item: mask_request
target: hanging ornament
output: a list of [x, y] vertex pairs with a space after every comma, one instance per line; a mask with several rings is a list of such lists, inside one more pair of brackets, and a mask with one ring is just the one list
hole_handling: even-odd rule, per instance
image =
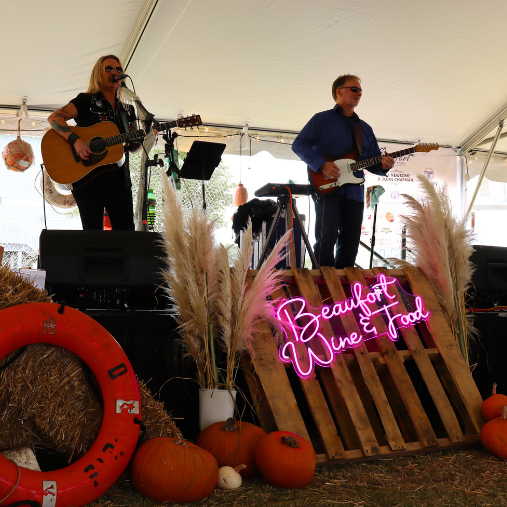
[[236, 189], [235, 190], [233, 200], [235, 206], [239, 206], [245, 204], [248, 200], [248, 192], [246, 188], [242, 183], [238, 183], [238, 185]]
[[20, 136], [20, 128], [21, 118], [18, 122], [18, 134], [17, 139], [10, 142], [3, 150], [2, 157], [7, 168], [8, 169], [19, 172], [23, 172], [34, 164], [34, 154], [30, 144], [22, 140]]
[[242, 151], [243, 147], [247, 149], [249, 144], [250, 151], [248, 163], [250, 165], [251, 151], [251, 142], [248, 130], [248, 119], [240, 134], [240, 142], [239, 146], [240, 156], [240, 181], [234, 193], [233, 200], [235, 206], [240, 206], [244, 204], [248, 201], [248, 192], [241, 182], [242, 156]]

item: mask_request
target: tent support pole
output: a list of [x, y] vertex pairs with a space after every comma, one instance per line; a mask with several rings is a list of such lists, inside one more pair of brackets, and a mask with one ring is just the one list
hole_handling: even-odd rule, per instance
[[483, 167], [475, 190], [467, 211], [465, 217], [466, 218], [468, 217], [472, 209], [474, 202], [479, 190], [483, 180], [485, 173], [490, 161], [495, 149], [497, 142], [499, 138], [504, 124], [503, 120], [499, 122], [497, 131], [495, 137], [491, 146]]

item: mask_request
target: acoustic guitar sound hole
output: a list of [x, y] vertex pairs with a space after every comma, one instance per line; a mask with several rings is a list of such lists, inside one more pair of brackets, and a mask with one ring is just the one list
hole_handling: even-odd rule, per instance
[[107, 145], [105, 139], [101, 137], [94, 137], [89, 141], [88, 146], [90, 150], [93, 154], [101, 154], [105, 152], [107, 148]]

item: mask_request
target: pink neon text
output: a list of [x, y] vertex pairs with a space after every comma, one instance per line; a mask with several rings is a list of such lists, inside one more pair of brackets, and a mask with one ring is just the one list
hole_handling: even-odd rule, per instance
[[[277, 307], [276, 318], [285, 323], [284, 329], [288, 339], [279, 350], [279, 358], [285, 362], [291, 362], [298, 375], [306, 379], [312, 376], [315, 366], [330, 366], [334, 359], [334, 355], [342, 352], [348, 348], [355, 347], [366, 341], [387, 334], [392, 341], [398, 340], [398, 329], [415, 325], [429, 319], [430, 313], [425, 311], [422, 297], [405, 293], [407, 297], [413, 298], [413, 311], [402, 313], [398, 311], [406, 310], [405, 306], [397, 303], [395, 294], [389, 293], [389, 289], [396, 291], [396, 283], [402, 293], [404, 292], [395, 278], [388, 278], [381, 273], [377, 278], [377, 282], [370, 287], [363, 297], [363, 286], [356, 281], [351, 288], [352, 296], [347, 300], [313, 309], [303, 297], [290, 298]], [[327, 337], [322, 334], [319, 321], [346, 314], [356, 309], [362, 335], [353, 332], [348, 336], [338, 337], [333, 336]], [[378, 314], [382, 315], [386, 324], [387, 332], [379, 334], [371, 319]], [[306, 346], [307, 361], [301, 361], [297, 351], [300, 346]], [[372, 311], [370, 306], [376, 304], [376, 309]], [[299, 325], [297, 321], [304, 321], [305, 325]], [[320, 352], [314, 352], [312, 345]], [[299, 343], [307, 345], [296, 345]]]

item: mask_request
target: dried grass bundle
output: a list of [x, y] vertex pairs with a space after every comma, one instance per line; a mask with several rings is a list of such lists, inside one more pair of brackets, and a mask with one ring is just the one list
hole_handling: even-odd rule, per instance
[[[215, 243], [213, 238], [214, 224], [207, 212], [196, 205], [188, 213], [184, 213], [181, 201], [173, 183], [163, 177], [163, 203], [164, 244], [167, 255], [167, 268], [164, 273], [169, 295], [173, 302], [173, 311], [179, 324], [182, 342], [187, 352], [196, 362], [200, 387], [214, 389], [223, 386], [230, 390], [234, 383], [238, 354], [249, 347], [258, 323], [265, 318], [273, 322], [272, 313], [273, 302], [268, 299], [278, 279], [278, 272], [273, 268], [285, 256], [282, 252], [290, 232], [280, 240], [251, 284], [247, 279], [251, 255], [252, 228], [250, 223], [246, 230], [240, 251], [231, 268], [228, 249]], [[222, 375], [217, 366], [217, 344], [225, 350], [226, 374]]]
[[220, 340], [226, 352], [226, 378], [225, 383], [228, 388], [233, 385], [237, 366], [238, 354], [246, 350], [252, 351], [251, 343], [258, 326], [264, 319], [272, 323], [275, 330], [279, 329], [278, 322], [274, 317], [273, 305], [277, 302], [268, 299], [278, 283], [280, 278], [280, 271], [275, 269], [276, 264], [286, 256], [283, 251], [290, 234], [290, 230], [282, 237], [262, 266], [253, 280], [247, 278], [248, 269], [252, 252], [251, 244], [252, 238], [252, 226], [250, 222], [244, 235], [240, 253], [231, 269], [225, 263], [225, 252], [222, 252], [220, 260], [221, 265], [219, 282], [221, 291], [217, 300], [217, 309], [218, 321], [221, 331]]
[[28, 280], [19, 274], [12, 272], [7, 264], [0, 267], [0, 310], [12, 306], [29, 302], [42, 302], [47, 303], [52, 301], [46, 290], [42, 290], [36, 287]]
[[163, 274], [168, 287], [167, 291], [174, 304], [175, 317], [180, 327], [180, 331], [187, 353], [195, 360], [197, 367], [198, 381], [201, 387], [215, 387], [218, 383], [218, 375], [215, 362], [213, 331], [211, 316], [212, 300], [216, 292], [217, 269], [215, 252], [216, 248], [213, 238], [214, 224], [206, 211], [194, 207], [190, 214], [184, 214], [182, 204], [172, 182], [163, 177], [163, 210], [162, 221], [164, 229], [164, 245], [167, 255], [167, 268]]
[[[445, 186], [438, 191], [425, 176], [417, 175], [425, 196], [419, 201], [408, 195], [403, 195], [411, 212], [404, 219], [410, 244], [407, 249], [412, 258], [414, 264], [418, 266], [429, 280], [451, 328], [456, 337], [465, 359], [468, 363], [469, 337], [473, 335], [474, 330], [467, 318], [465, 310], [465, 296], [474, 269], [469, 260], [473, 250], [473, 233], [466, 228], [466, 219], [457, 220], [452, 213], [451, 203]], [[392, 259], [395, 264], [402, 267], [409, 264], [398, 259]]]

